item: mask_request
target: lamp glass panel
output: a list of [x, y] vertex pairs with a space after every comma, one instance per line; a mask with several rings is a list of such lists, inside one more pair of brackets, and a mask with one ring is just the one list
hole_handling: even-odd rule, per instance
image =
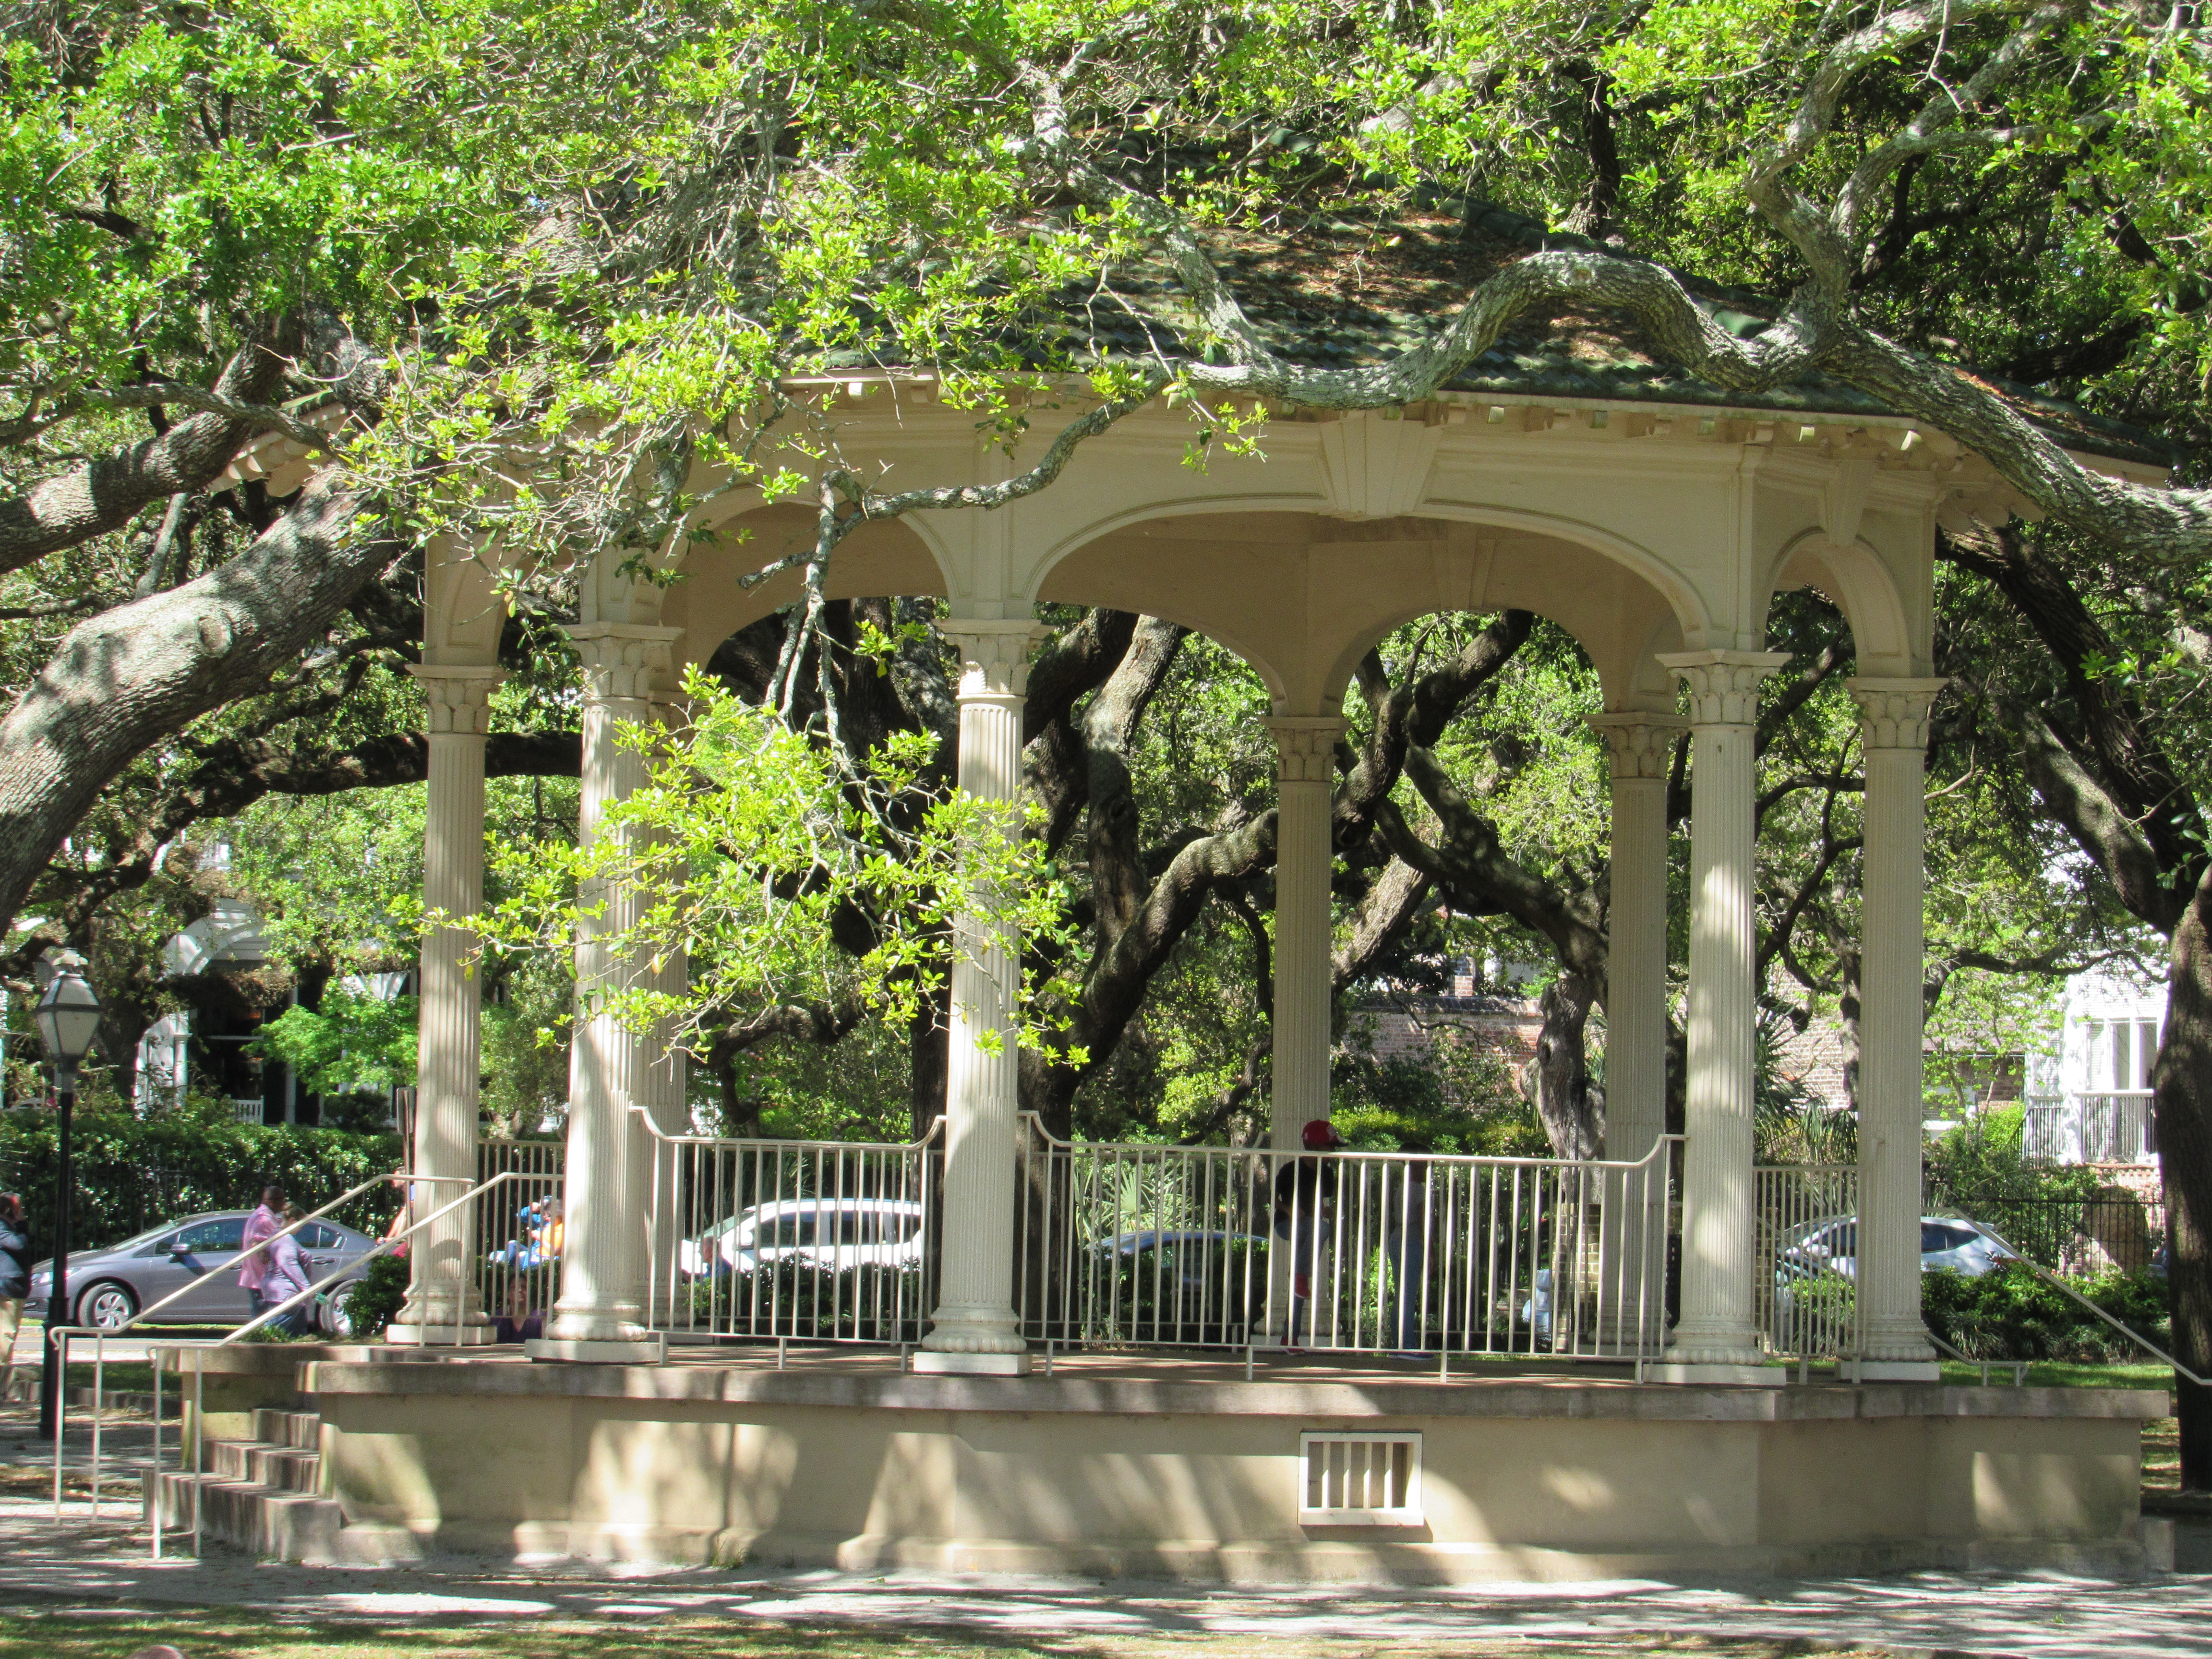
[[96, 994], [81, 976], [66, 973], [53, 981], [37, 1006], [34, 1018], [40, 1037], [52, 1060], [71, 1064], [84, 1058], [96, 1038], [101, 1012]]

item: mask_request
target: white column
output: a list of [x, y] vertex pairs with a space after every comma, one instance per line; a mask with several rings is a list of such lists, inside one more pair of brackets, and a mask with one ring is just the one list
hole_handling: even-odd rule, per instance
[[[461, 1196], [477, 1179], [481, 1030], [480, 982], [465, 961], [473, 938], [458, 927], [436, 927], [425, 932], [420, 957], [417, 1091], [412, 1169], [421, 1178], [417, 1218]], [[506, 676], [495, 668], [417, 666], [412, 669], [428, 700], [424, 894], [425, 907], [458, 918], [473, 915], [481, 906], [483, 862], [484, 756], [490, 694]], [[468, 1211], [464, 1208], [416, 1233], [409, 1246], [410, 1280], [406, 1303], [386, 1334], [394, 1344], [487, 1343], [492, 1338], [476, 1284]]]
[[1607, 745], [1611, 788], [1606, 1067], [1607, 1159], [1631, 1160], [1642, 1158], [1663, 1134], [1667, 1024], [1668, 773], [1682, 721], [1671, 716], [1633, 712], [1600, 714], [1590, 720]]
[[[1589, 721], [1607, 744], [1611, 790], [1604, 1158], [1612, 1162], [1635, 1162], [1648, 1155], [1664, 1133], [1667, 1043], [1668, 775], [1681, 720], [1668, 715], [1627, 711], [1600, 714]], [[1664, 1328], [1663, 1252], [1644, 1250], [1648, 1233], [1665, 1224], [1646, 1207], [1665, 1206], [1669, 1184], [1663, 1166], [1654, 1166], [1646, 1177], [1607, 1183], [1601, 1295], [1612, 1304], [1615, 1340], [1626, 1347], [1638, 1338], [1656, 1340]]]
[[[534, 1358], [622, 1360], [647, 1352], [643, 1297], [646, 1236], [638, 1169], [648, 1157], [647, 1138], [629, 1109], [651, 1098], [652, 1039], [630, 1033], [610, 1012], [592, 1009], [594, 996], [635, 984], [647, 970], [644, 963], [616, 955], [602, 940], [635, 925], [646, 897], [632, 884], [617, 881], [579, 895], [586, 907], [603, 901], [603, 913], [580, 919], [576, 980], [582, 1011], [573, 1048], [563, 1201], [562, 1290], [544, 1342], [530, 1345]], [[635, 624], [594, 623], [572, 628], [584, 665], [580, 842], [588, 847], [599, 838], [606, 809], [647, 782], [647, 759], [617, 740], [623, 726], [648, 724], [656, 683], [666, 674], [677, 629]]]
[[1753, 1076], [1756, 1003], [1753, 886], [1755, 872], [1755, 727], [1759, 681], [1789, 658], [1776, 653], [1705, 651], [1662, 657], [1688, 686], [1692, 733], [1692, 836], [1680, 1313], [1668, 1352], [1667, 1376], [1686, 1382], [1759, 1381], [1765, 1356], [1753, 1316]]
[[1850, 688], [1861, 710], [1866, 785], [1863, 815], [1860, 1084], [1859, 1087], [1860, 1206], [1857, 1275], [1863, 1376], [1937, 1382], [1942, 1375], [1921, 1315], [1920, 1217], [1923, 1179], [1923, 1021], [1924, 840], [1924, 761], [1930, 706], [1944, 680], [1860, 678]]
[[[957, 929], [946, 1098], [939, 1304], [915, 1367], [922, 1371], [1019, 1374], [1027, 1369], [1026, 1346], [1013, 1302], [1018, 1088], [1017, 1024], [1019, 963], [1000, 927], [981, 917], [963, 920]], [[1047, 631], [1031, 620], [959, 620], [940, 626], [960, 653], [958, 785], [963, 793], [987, 803], [1004, 803], [1003, 833], [1019, 832], [1012, 805], [1018, 798], [1029, 651]]]
[[1332, 927], [1332, 815], [1335, 742], [1346, 722], [1334, 717], [1276, 717], [1266, 722], [1277, 741], [1279, 763], [1273, 1030], [1271, 1144], [1277, 1152], [1297, 1152], [1304, 1124], [1330, 1115]]

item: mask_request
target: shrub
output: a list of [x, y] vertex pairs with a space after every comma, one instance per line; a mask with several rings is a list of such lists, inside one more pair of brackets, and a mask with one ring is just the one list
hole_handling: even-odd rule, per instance
[[[1972, 1358], [1996, 1360], [2054, 1360], [2097, 1363], [2141, 1358], [2141, 1350], [2021, 1264], [2007, 1263], [1978, 1278], [1941, 1272], [1923, 1276], [1923, 1310], [1930, 1330]], [[2151, 1273], [2112, 1272], [2071, 1281], [2075, 1291], [2128, 1328], [2162, 1347], [2171, 1346], [2166, 1284]]]
[[[312, 1208], [400, 1162], [398, 1137], [309, 1127], [237, 1124], [210, 1112], [180, 1111], [143, 1120], [118, 1109], [79, 1110], [73, 1121], [71, 1249], [99, 1248], [195, 1211], [243, 1208], [255, 1202], [261, 1187], [273, 1181], [305, 1207]], [[30, 1210], [33, 1250], [40, 1256], [52, 1254], [58, 1125], [52, 1112], [35, 1110], [0, 1115], [0, 1169]], [[396, 1208], [397, 1194], [377, 1187], [335, 1218], [375, 1234]]]
[[371, 1257], [362, 1275], [353, 1283], [343, 1306], [351, 1326], [351, 1340], [366, 1341], [380, 1337], [403, 1306], [410, 1278], [408, 1263], [404, 1257], [385, 1254]]

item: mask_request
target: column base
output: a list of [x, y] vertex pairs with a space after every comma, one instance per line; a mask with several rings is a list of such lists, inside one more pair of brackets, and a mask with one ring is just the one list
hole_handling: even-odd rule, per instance
[[382, 1340], [390, 1345], [428, 1347], [478, 1346], [495, 1344], [497, 1333], [489, 1322], [469, 1322], [465, 1321], [457, 1329], [452, 1323], [436, 1324], [392, 1323], [386, 1327]]
[[1942, 1381], [1941, 1364], [1936, 1361], [1846, 1360], [1840, 1362], [1839, 1371], [1856, 1382], [1894, 1382], [1939, 1383]]
[[925, 1349], [914, 1352], [909, 1358], [914, 1373], [927, 1375], [1025, 1376], [1030, 1370], [1030, 1356], [1026, 1352], [939, 1352]]
[[522, 1345], [526, 1356], [533, 1362], [546, 1361], [593, 1364], [665, 1364], [667, 1361], [665, 1336], [657, 1334], [651, 1339], [636, 1340], [606, 1340], [542, 1339], [527, 1341]]
[[1748, 1364], [1662, 1362], [1645, 1367], [1645, 1379], [1671, 1384], [1708, 1385], [1747, 1385], [1767, 1387], [1784, 1387], [1788, 1380], [1787, 1368], [1778, 1364]]

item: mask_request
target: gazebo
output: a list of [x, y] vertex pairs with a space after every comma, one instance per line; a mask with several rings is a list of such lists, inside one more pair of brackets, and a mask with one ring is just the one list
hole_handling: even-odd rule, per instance
[[[989, 801], [1017, 793], [1026, 671], [1041, 603], [1108, 606], [1186, 623], [1239, 654], [1267, 683], [1279, 764], [1273, 1137], [1281, 1156], [1329, 1109], [1330, 808], [1346, 684], [1369, 647], [1425, 612], [1528, 609], [1571, 632], [1597, 671], [1613, 793], [1606, 1160], [1646, 1161], [1663, 1139], [1668, 981], [1666, 763], [1686, 728], [1693, 798], [1678, 1317], [1629, 1378], [1470, 1380], [1176, 1369], [1036, 1373], [1015, 1301], [1018, 1091], [1008, 1016], [1016, 967], [1000, 949], [963, 952], [955, 972], [934, 1307], [909, 1363], [876, 1370], [672, 1365], [650, 1304], [649, 1137], [688, 1133], [681, 1055], [601, 1014], [581, 1025], [574, 1048], [561, 1296], [528, 1366], [467, 1355], [487, 1334], [459, 1216], [416, 1249], [410, 1301], [390, 1340], [461, 1353], [310, 1367], [330, 1487], [359, 1535], [414, 1546], [1263, 1577], [1479, 1577], [2007, 1559], [2139, 1562], [2135, 1437], [2156, 1395], [1944, 1387], [1920, 1315], [1923, 770], [1930, 701], [1934, 534], [1953, 514], [1999, 521], [2025, 503], [1952, 439], [1832, 385], [1740, 398], [1626, 349], [1594, 360], [1587, 325], [1410, 406], [1347, 414], [1275, 410], [1260, 458], [1185, 465], [1185, 417], [1155, 407], [1085, 442], [1053, 486], [998, 509], [916, 513], [854, 532], [830, 568], [831, 596], [935, 596], [960, 657], [958, 785]], [[1792, 1388], [1759, 1328], [1753, 1170], [1754, 725], [1773, 596], [1809, 585], [1835, 602], [1852, 629], [1866, 775], [1856, 1346], [1847, 1381]], [[702, 473], [690, 488], [708, 503], [660, 552], [664, 582], [624, 574], [611, 558], [586, 573], [574, 638], [584, 660], [581, 835], [643, 777], [617, 729], [666, 718], [683, 668], [799, 594], [795, 571], [748, 590], [738, 579], [813, 536], [813, 515]], [[465, 915], [481, 894], [486, 710], [499, 680], [495, 550], [433, 549], [420, 678], [430, 704], [427, 904]], [[1004, 453], [922, 374], [861, 367], [799, 386], [888, 488], [1001, 480], [1035, 458]], [[415, 1167], [431, 1179], [477, 1179], [478, 993], [459, 931], [425, 941]], [[1323, 1504], [1308, 1484], [1315, 1446], [1365, 1436], [1372, 1447], [1423, 1443], [1417, 1504]], [[2089, 465], [2144, 483], [2164, 470], [2127, 434], [2023, 397], [2017, 405]], [[646, 971], [586, 938], [577, 966], [586, 987]], [[642, 896], [613, 892], [602, 933]]]

